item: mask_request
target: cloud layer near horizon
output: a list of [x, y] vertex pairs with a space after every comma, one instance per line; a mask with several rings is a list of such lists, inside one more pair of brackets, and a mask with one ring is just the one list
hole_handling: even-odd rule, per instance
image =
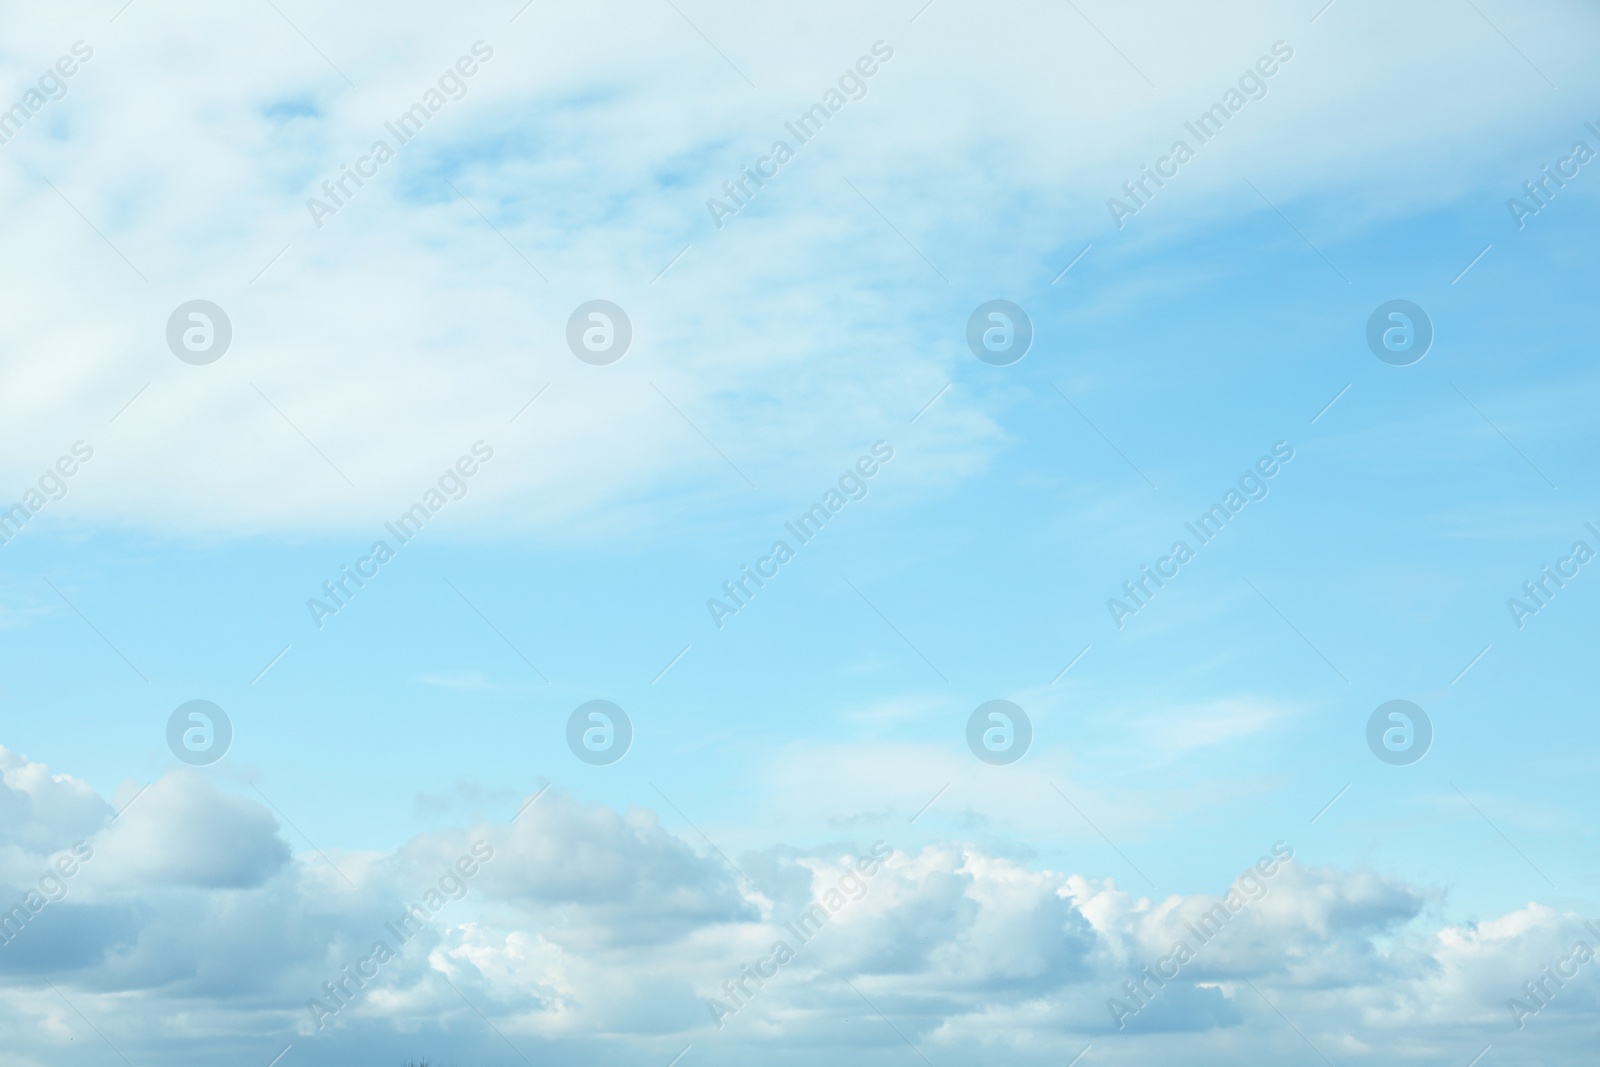
[[[226, 793], [190, 770], [152, 782], [120, 816], [82, 783], [0, 748], [0, 889], [23, 907], [62, 855], [88, 855], [45, 904], [0, 949], [0, 1034], [26, 1066], [92, 1061], [104, 1051], [88, 1021], [136, 1059], [202, 1063], [207, 1046], [272, 1054], [287, 1044], [302, 1063], [334, 1063], [353, 1049], [439, 1043], [509, 1063], [493, 1031], [541, 1062], [649, 1062], [692, 1043], [712, 1063], [754, 1048], [780, 1062], [802, 1062], [841, 1041], [860, 1042], [887, 1063], [906, 1053], [896, 1029], [937, 1062], [982, 1057], [1044, 1064], [1091, 1042], [1109, 1063], [1201, 1063], [1300, 1055], [1293, 1030], [1267, 1022], [1280, 1011], [1326, 1054], [1447, 1062], [1492, 1041], [1546, 1054], [1586, 1038], [1596, 996], [1582, 974], [1516, 1029], [1507, 998], [1536, 1006], [1520, 986], [1592, 938], [1579, 917], [1537, 903], [1467, 926], [1438, 922], [1438, 893], [1375, 873], [1283, 862], [1284, 842], [1218, 893], [1141, 897], [1096, 874], [1042, 869], [954, 840], [899, 853], [890, 842], [768, 848], [727, 861], [670, 833], [650, 810], [611, 811], [551, 791], [510, 824], [482, 824], [418, 836], [390, 852], [292, 854], [274, 812], [254, 798]], [[410, 905], [428, 915], [405, 944], [395, 936]], [[876, 1034], [863, 1016], [864, 1000], [895, 1027]], [[372, 956], [379, 941], [396, 955], [380, 965]], [[1141, 975], [1144, 967], [1173, 978], [1159, 986]], [[342, 1006], [323, 983], [344, 983]]]

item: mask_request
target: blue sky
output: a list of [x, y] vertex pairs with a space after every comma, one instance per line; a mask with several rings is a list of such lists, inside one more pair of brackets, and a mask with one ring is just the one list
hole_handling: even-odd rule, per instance
[[[9, 206], [0, 498], [9, 504], [80, 440], [94, 452], [0, 553], [0, 904], [24, 895], [80, 839], [96, 854], [0, 953], [0, 1034], [24, 1065], [130, 1061], [556, 1063], [779, 1062], [1226, 1063], [1246, 1055], [1390, 1063], [1569, 1062], [1593, 1036], [1594, 978], [1587, 965], [1519, 1027], [1509, 1002], [1583, 937], [1596, 909], [1589, 616], [1600, 588], [1588, 564], [1520, 627], [1506, 604], [1600, 525], [1592, 462], [1595, 168], [1589, 163], [1520, 228], [1506, 201], [1596, 133], [1590, 10], [1437, 3], [1402, 13], [1359, 0], [1217, 9], [828, 5], [773, 14], [717, 4], [331, 12], [288, 6], [197, 17], [146, 1], [25, 13], [0, 57], [9, 101], [81, 39], [94, 55], [0, 152], [0, 196]], [[496, 853], [411, 948], [323, 1026], [306, 1001], [479, 840]], [[1124, 1030], [1107, 1002], [1278, 841], [1295, 852], [1264, 893]], [[857, 900], [721, 1028], [706, 1004], [877, 841], [895, 850]], [[1119, 229], [1106, 204], [1279, 41], [1293, 49], [1266, 87]], [[480, 40], [494, 56], [320, 229], [305, 204]], [[705, 204], [881, 40], [894, 54], [739, 213], [717, 225]], [[879, 442], [894, 458], [733, 617], [713, 623], [711, 599]], [[993, 298], [1020, 304], [1035, 330], [1025, 359], [993, 367], [966, 349], [967, 316]], [[1022, 706], [1035, 736], [1020, 762], [991, 767], [966, 749], [967, 716], [993, 698]], [[172, 709], [199, 698], [223, 707], [235, 732], [225, 759], [189, 768], [166, 745]], [[1425, 359], [1393, 367], [1366, 347], [1367, 317], [1395, 298], [1421, 305], [1435, 330]], [[593, 698], [625, 708], [634, 740], [619, 762], [591, 767], [566, 747], [568, 715]], [[625, 308], [634, 339], [621, 361], [596, 367], [567, 350], [567, 316], [593, 298]], [[1424, 708], [1435, 735], [1420, 762], [1391, 767], [1366, 747], [1367, 717], [1396, 698]], [[224, 308], [234, 340], [214, 364], [180, 362], [163, 338], [173, 308], [199, 298]], [[385, 530], [480, 441], [493, 454], [406, 545]], [[1207, 545], [1185, 530], [1274, 448], [1293, 455]], [[306, 602], [382, 538], [399, 550], [337, 615], [315, 622]], [[1120, 628], [1106, 603], [1183, 538], [1196, 556]]]

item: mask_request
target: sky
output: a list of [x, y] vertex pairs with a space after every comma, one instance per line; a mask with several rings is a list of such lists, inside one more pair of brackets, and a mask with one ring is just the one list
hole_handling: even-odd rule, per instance
[[355, 5], [7, 4], [0, 92], [0, 1042], [6, 1065], [398, 1065], [877, 1065], [1567, 1064], [1585, 1057], [1600, 1028], [1592, 620], [1600, 598], [1600, 483], [1593, 472], [1600, 114], [1593, 5], [1492, 0], [973, 5], [952, 0], [761, 7], [711, 0]]

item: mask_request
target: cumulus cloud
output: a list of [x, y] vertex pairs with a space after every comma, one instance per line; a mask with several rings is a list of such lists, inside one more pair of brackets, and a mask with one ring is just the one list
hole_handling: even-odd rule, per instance
[[[559, 1063], [594, 1057], [649, 1063], [659, 1047], [693, 1042], [713, 1057], [756, 1046], [787, 1063], [849, 1037], [870, 1061], [906, 1054], [859, 1032], [864, 999], [934, 1058], [997, 1054], [1016, 1062], [1056, 1062], [1066, 1044], [1094, 1042], [1112, 1063], [1212, 1063], [1285, 1053], [1268, 1000], [1330, 1052], [1406, 1048], [1413, 1056], [1474, 1054], [1485, 1041], [1568, 1041], [1596, 1006], [1584, 974], [1527, 999], [1548, 965], [1569, 974], [1576, 942], [1600, 945], [1583, 918], [1536, 902], [1492, 920], [1463, 924], [1435, 919], [1439, 893], [1369, 871], [1309, 866], [1276, 850], [1217, 893], [1141, 897], [1098, 875], [1050, 870], [953, 840], [901, 852], [888, 842], [844, 841], [824, 847], [771, 846], [746, 856], [746, 878], [663, 828], [652, 811], [587, 805], [553, 790], [509, 824], [483, 823], [421, 835], [388, 852], [292, 855], [270, 810], [185, 769], [154, 782], [120, 818], [83, 783], [5, 751], [9, 839], [58, 843], [57, 829], [82, 830], [93, 856], [67, 882], [68, 890], [0, 946], [0, 1032], [27, 1062], [51, 1063], [94, 1033], [50, 1006], [46, 976], [112, 1039], [172, 1063], [206, 1062], [217, 1047], [246, 1050], [292, 1042], [307, 1063], [335, 1063], [355, 1049], [447, 1040], [457, 1056], [477, 1051], [493, 1063], [492, 1031], [472, 1029], [481, 1010], [517, 1045]], [[1184, 939], [1194, 955], [1164, 986], [1143, 986], [1148, 1005], [1123, 1029], [1107, 1006]], [[349, 976], [381, 941], [395, 956], [360, 983]], [[1508, 997], [1541, 1008], [1514, 1025]], [[794, 955], [781, 968], [769, 963], [779, 941]], [[340, 1007], [319, 1017], [307, 1001]], [[754, 985], [750, 969], [777, 972]], [[739, 1010], [718, 1017], [711, 1001]]]
[[45, 764], [32, 762], [0, 745], [0, 846], [36, 855], [47, 853], [78, 837], [91, 833], [106, 821], [114, 811], [88, 785], [67, 775], [52, 775]]
[[136, 797], [99, 841], [106, 867], [114, 867], [124, 876], [156, 883], [206, 889], [245, 889], [259, 886], [287, 863], [291, 852], [279, 836], [276, 819], [258, 803], [220, 792], [210, 781], [193, 772], [179, 772], [164, 777]]

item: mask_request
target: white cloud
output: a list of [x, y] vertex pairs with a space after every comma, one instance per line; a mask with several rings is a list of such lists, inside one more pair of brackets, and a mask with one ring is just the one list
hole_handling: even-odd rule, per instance
[[[141, 3], [111, 24], [47, 8], [18, 13], [16, 78], [26, 78], [81, 36], [96, 48], [62, 99], [6, 146], [0, 193], [19, 249], [0, 274], [15, 309], [0, 370], [3, 415], [28, 448], [7, 452], [7, 484], [24, 485], [80, 437], [97, 451], [49, 516], [187, 531], [290, 529], [373, 535], [478, 438], [498, 451], [447, 521], [461, 529], [536, 529], [576, 539], [736, 498], [746, 489], [657, 388], [763, 488], [812, 485], [818, 473], [790, 447], [801, 438], [846, 452], [901, 425], [965, 363], [958, 326], [980, 291], [1037, 289], [1091, 239], [1107, 266], [1216, 217], [1264, 210], [1240, 179], [1247, 174], [1280, 205], [1340, 194], [1338, 215], [1311, 207], [1304, 222], [1325, 241], [1417, 208], [1521, 184], [1523, 144], [1564, 144], [1580, 123], [1523, 60], [1471, 10], [1450, 3], [1387, 11], [1349, 0], [1311, 25], [1279, 4], [1167, 5], [1135, 22], [1111, 9], [1088, 13], [1158, 87], [1153, 89], [1074, 11], [1038, 3], [996, 12], [947, 5], [908, 25], [900, 7], [829, 4], [773, 23], [727, 2], [696, 4], [692, 17], [761, 87], [753, 92], [670, 7], [531, 9], [511, 26], [501, 6], [284, 11], [358, 86], [351, 89], [270, 7], [184, 11]], [[1258, 100], [1124, 231], [1111, 230], [1104, 202], [1280, 37], [1297, 50]], [[716, 231], [703, 202], [881, 37], [896, 56], [744, 212]], [[320, 231], [304, 201], [481, 37], [495, 58]], [[1003, 441], [984, 397], [955, 390], [917, 430], [918, 478], [955, 479], [980, 470]], [[1575, 95], [1587, 77], [1577, 43], [1593, 11], [1565, 2], [1531, 20], [1494, 12], [1528, 55]], [[599, 293], [628, 307], [637, 339], [623, 362], [602, 370], [578, 363], [561, 342], [567, 313]], [[198, 294], [223, 304], [235, 323], [234, 349], [213, 367], [186, 367], [162, 350], [167, 313]], [[951, 279], [946, 286], [844, 182], [847, 177]], [[75, 212], [80, 211], [150, 280], [146, 283]], [[547, 383], [550, 391], [513, 426], [510, 416]], [[150, 388], [111, 426], [107, 420], [148, 382]], [[1092, 314], [1118, 313], [1115, 288]]]
[[[1576, 1042], [1595, 1000], [1584, 975], [1561, 987], [1519, 1032], [1505, 1004], [1582, 939], [1599, 948], [1579, 917], [1536, 903], [1492, 920], [1462, 926], [1433, 917], [1438, 894], [1371, 873], [1279, 863], [1217, 932], [1219, 894], [1138, 898], [1103, 877], [1042, 869], [954, 841], [893, 854], [870, 876], [848, 881], [854, 857], [894, 848], [865, 841], [805, 851], [773, 846], [752, 855], [750, 884], [662, 828], [652, 812], [591, 807], [552, 792], [511, 825], [486, 824], [420, 836], [390, 853], [329, 854], [352, 888], [312, 852], [291, 859], [269, 811], [252, 799], [224, 794], [189, 770], [163, 777], [117, 821], [82, 783], [5, 752], [7, 789], [36, 798], [31, 811], [5, 822], [14, 840], [35, 840], [63, 826], [63, 812], [99, 811], [88, 838], [95, 856], [70, 880], [66, 898], [43, 909], [0, 952], [0, 1034], [25, 1062], [56, 1062], [70, 1044], [99, 1040], [76, 1018], [51, 1007], [45, 974], [112, 1039], [172, 1063], [211, 1062], [215, 1048], [295, 1045], [309, 1063], [334, 1062], [353, 1046], [446, 1042], [458, 1057], [490, 1044], [463, 994], [522, 1048], [547, 1054], [648, 1063], [659, 1045], [765, 1049], [781, 1061], [849, 1037], [866, 1057], [904, 1055], [858, 1034], [862, 994], [935, 1059], [988, 1053], [1020, 1062], [1056, 1062], [1064, 1043], [1094, 1041], [1112, 1063], [1223, 1063], [1238, 1055], [1272, 1056], [1289, 1048], [1248, 981], [1330, 1052], [1405, 1047], [1470, 1058], [1486, 1042]], [[1191, 941], [1195, 957], [1124, 1033], [1116, 1030], [1105, 1004], [1181, 938]], [[401, 950], [322, 1032], [304, 1005], [381, 939]], [[783, 939], [797, 951], [718, 1031], [705, 1004]], [[427, 927], [402, 947], [390, 926], [431, 887], [447, 886]], [[828, 917], [808, 941], [786, 926], [816, 903]], [[442, 883], [463, 856], [494, 852], [465, 877]], [[1211, 915], [1205, 941], [1190, 929]]]
[[112, 812], [112, 808], [85, 783], [65, 775], [51, 773], [48, 767], [0, 746], [0, 846], [20, 851], [30, 858], [46, 855], [92, 833]]
[[260, 886], [288, 863], [291, 852], [279, 836], [277, 820], [258, 803], [221, 792], [206, 779], [193, 772], [178, 772], [160, 779], [130, 803], [116, 821], [97, 839], [101, 862], [94, 870], [116, 869], [119, 876], [158, 884], [210, 889], [247, 889]]

